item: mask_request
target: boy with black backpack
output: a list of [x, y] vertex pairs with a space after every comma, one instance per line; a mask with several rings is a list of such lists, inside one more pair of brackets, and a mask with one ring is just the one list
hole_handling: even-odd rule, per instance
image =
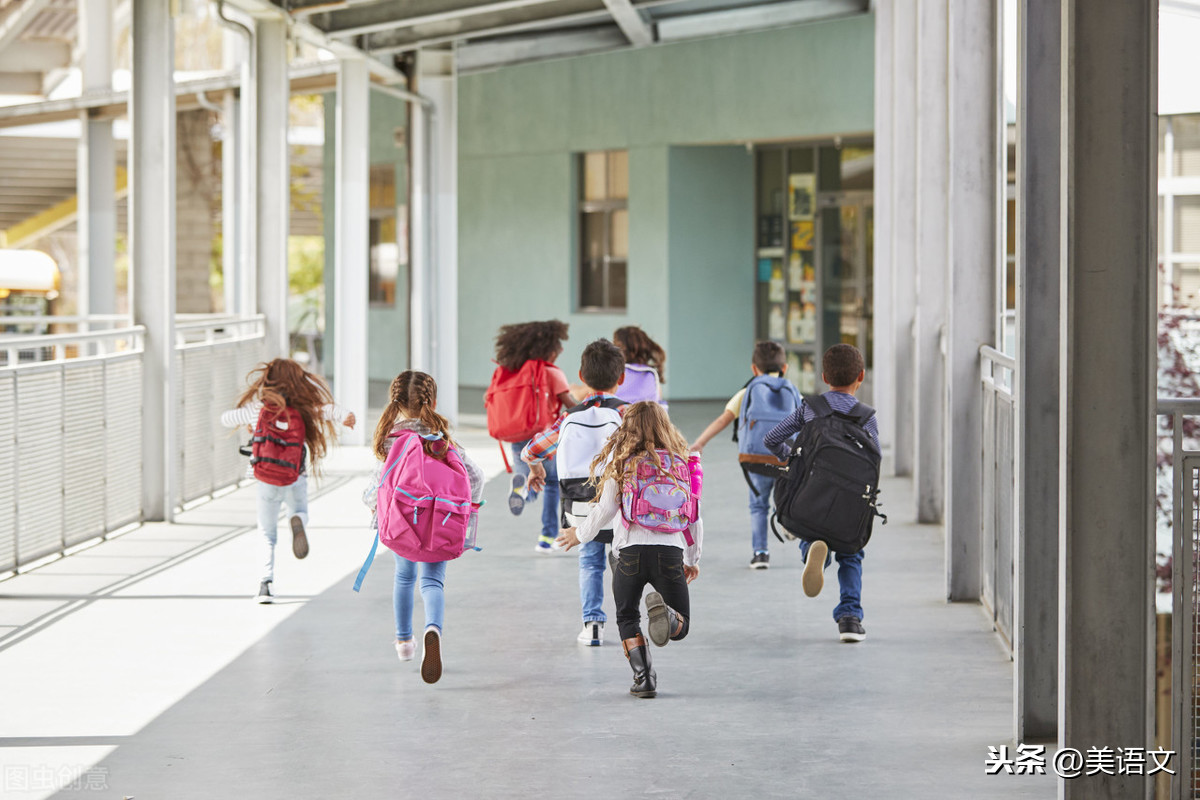
[[[859, 642], [865, 639], [861, 601], [863, 547], [869, 539], [874, 516], [883, 516], [876, 511], [880, 456], [877, 421], [874, 410], [858, 401], [855, 396], [866, 376], [862, 352], [848, 344], [835, 344], [825, 352], [822, 362], [822, 379], [831, 389], [821, 395], [806, 396], [798, 409], [765, 436], [765, 444], [780, 457], [791, 457], [787, 475], [777, 483], [775, 493], [776, 514], [771, 526], [778, 520], [791, 538], [798, 538], [805, 563], [801, 582], [805, 595], [816, 598], [823, 587], [823, 570], [837, 557], [840, 600], [833, 613], [842, 642]], [[794, 438], [797, 454], [788, 442]]]
[[736, 422], [733, 440], [739, 443], [739, 461], [749, 488], [749, 504], [751, 519], [753, 553], [749, 567], [756, 570], [769, 568], [768, 523], [772, 493], [776, 480], [785, 470], [787, 460], [780, 460], [764, 442], [765, 435], [800, 407], [800, 393], [786, 377], [787, 365], [786, 355], [781, 345], [772, 341], [761, 341], [756, 344], [752, 358], [753, 377], [730, 400], [723, 411], [690, 446], [691, 451], [700, 453], [705, 445], [732, 422]]
[[[530, 467], [530, 490], [540, 490], [547, 478], [545, 463], [556, 464], [561, 507], [561, 528], [575, 528], [587, 517], [595, 504], [598, 488], [589, 482], [592, 463], [614, 431], [618, 429], [629, 405], [614, 394], [624, 379], [625, 362], [621, 349], [603, 337], [590, 343], [583, 351], [579, 376], [587, 388], [587, 396], [547, 429], [533, 438], [519, 454]], [[605, 544], [613, 541], [612, 529], [607, 529], [581, 547], [579, 554], [579, 581], [583, 628], [576, 641], [585, 646], [601, 646], [607, 617], [602, 608], [604, 594]]]

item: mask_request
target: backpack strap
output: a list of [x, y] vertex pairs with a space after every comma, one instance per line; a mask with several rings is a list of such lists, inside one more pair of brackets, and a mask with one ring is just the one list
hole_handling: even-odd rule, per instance
[[875, 409], [859, 401], [850, 411], [839, 414], [850, 419], [860, 426], [864, 426], [876, 414]]
[[814, 413], [815, 417], [825, 417], [833, 415], [835, 413], [830, 405], [823, 395], [819, 394], [803, 395], [803, 401], [808, 407]]
[[580, 412], [590, 408], [604, 408], [614, 410], [630, 404], [628, 402], [614, 396], [609, 396], [597, 400], [593, 400], [581, 403], [565, 411], [565, 415]]
[[366, 559], [355, 580], [353, 587], [354, 592], [359, 592], [368, 570], [372, 564], [375, 557], [380, 540], [378, 532], [376, 532], [371, 548]]

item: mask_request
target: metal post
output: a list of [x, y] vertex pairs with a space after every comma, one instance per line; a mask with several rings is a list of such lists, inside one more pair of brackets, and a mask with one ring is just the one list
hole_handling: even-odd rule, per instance
[[915, 365], [912, 334], [917, 296], [914, 277], [916, 258], [917, 115], [916, 99], [917, 67], [917, 0], [895, 0], [893, 12], [894, 35], [893, 46], [894, 69], [892, 103], [893, 148], [890, 154], [893, 166], [891, 191], [892, 211], [892, 248], [890, 261], [898, 274], [892, 280], [892, 330], [894, 354], [894, 450], [893, 463], [895, 475], [912, 475], [915, 452], [914, 435], [915, 386], [912, 378]]
[[[412, 369], [431, 372], [434, 364], [435, 276], [436, 245], [434, 240], [435, 188], [433, 180], [434, 160], [433, 152], [435, 107], [429, 102], [412, 105], [411, 122], [411, 195], [413, 199], [411, 217], [412, 262], [410, 266], [410, 365]], [[418, 63], [423, 56], [418, 53]]]
[[1055, 736], [1058, 727], [1056, 667], [1057, 659], [1059, 407], [1060, 225], [1060, 194], [1061, 26], [1062, 0], [1021, 0], [1018, 11], [1017, 238], [1017, 371], [1014, 378], [1017, 403], [1015, 472], [1017, 487], [1014, 594], [1014, 734], [1017, 741]]
[[[115, 252], [116, 248], [116, 216], [115, 179], [116, 161], [112, 120], [93, 120], [86, 111], [79, 114], [82, 127], [77, 158], [77, 191], [79, 261], [78, 312], [80, 316], [114, 314], [116, 310]], [[112, 87], [112, 57], [113, 37], [111, 0], [79, 0], [77, 9], [79, 38], [82, 51], [80, 64], [84, 91], [110, 91]]]
[[995, 229], [996, 183], [1002, 179], [994, 171], [1000, 134], [994, 99], [997, 83], [998, 25], [996, 0], [974, 0], [949, 4], [949, 255], [947, 275], [947, 383], [946, 512], [947, 598], [956, 601], [977, 601], [980, 596], [982, 441], [983, 398], [980, 390], [980, 348], [993, 340], [991, 313], [994, 302], [993, 272], [997, 233]]
[[1165, 175], [1167, 187], [1162, 196], [1162, 241], [1160, 245], [1164, 269], [1165, 297], [1160, 299], [1160, 305], [1175, 306], [1177, 301], [1175, 289], [1176, 275], [1174, 258], [1175, 244], [1175, 198], [1174, 131], [1173, 118], [1169, 116], [1165, 119], [1164, 147]]
[[[917, 257], [913, 267], [917, 277], [916, 337], [914, 344], [914, 369], [909, 377], [915, 397], [921, 398], [915, 405], [915, 482], [918, 522], [941, 523], [944, 511], [946, 366], [939, 346], [946, 319], [946, 303], [948, 191], [948, 0], [918, 0], [917, 131]], [[947, 538], [948, 549], [954, 546], [954, 531]], [[947, 562], [949, 572], [954, 562]]]
[[[368, 370], [369, 228], [369, 133], [370, 127], [369, 72], [365, 59], [342, 59], [339, 63], [336, 103], [335, 142], [335, 263], [334, 320], [335, 327], [334, 386], [340, 404], [360, 414], [367, 409]], [[361, 425], [343, 434], [343, 441], [354, 444], [364, 444], [368, 426]]]
[[132, 76], [129, 110], [131, 124], [130, 159], [131, 302], [135, 324], [146, 326], [143, 362], [143, 517], [148, 520], [172, 520], [176, 491], [176, 405], [174, 316], [176, 304], [175, 267], [175, 168], [176, 161], [173, 22], [167, 4], [157, 0], [132, 0], [131, 36]]
[[[1158, 2], [1065, 1], [1063, 18], [1062, 191], [1061, 293], [1065, 313], [1061, 315], [1060, 578], [1059, 745], [1086, 751], [1092, 747], [1152, 747], [1154, 671], [1154, 438], [1155, 336], [1154, 293]], [[1059, 797], [1089, 799], [1147, 797], [1152, 780], [1140, 775], [1095, 775], [1062, 782]]]
[[875, 5], [875, 127], [874, 150], [875, 167], [874, 206], [874, 276], [873, 321], [875, 353], [872, 366], [875, 390], [873, 399], [880, 418], [886, 421], [880, 432], [884, 448], [889, 449], [894, 436], [895, 422], [895, 348], [892, 301], [895, 265], [892, 259], [893, 237], [893, 165], [894, 133], [892, 122], [892, 96], [894, 92], [894, 20], [895, 6], [892, 0], [887, 0]]
[[[288, 282], [287, 246], [290, 202], [290, 181], [287, 137], [289, 89], [287, 70], [287, 30], [284, 20], [260, 20], [256, 27], [255, 90], [256, 126], [256, 158], [252, 162], [257, 172], [256, 267], [256, 291], [258, 308], [265, 318], [264, 359], [289, 355], [287, 319]], [[252, 108], [243, 104], [244, 112]]]

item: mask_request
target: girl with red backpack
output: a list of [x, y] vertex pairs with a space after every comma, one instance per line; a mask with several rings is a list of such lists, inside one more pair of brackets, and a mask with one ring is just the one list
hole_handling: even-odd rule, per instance
[[557, 541], [565, 550], [592, 539], [620, 513], [622, 524], [612, 526], [614, 562], [612, 589], [623, 648], [635, 676], [629, 693], [642, 699], [656, 696], [656, 677], [641, 626], [641, 598], [647, 583], [655, 590], [645, 595], [649, 639], [659, 646], [687, 637], [691, 618], [688, 584], [698, 577], [703, 528], [699, 513], [702, 475], [697, 458], [689, 454], [685, 439], [656, 402], [638, 402], [627, 409], [621, 427], [611, 435], [591, 465], [591, 482], [600, 488], [600, 499], [581, 525], [563, 530]]
[[[489, 434], [503, 443], [509, 443], [512, 454], [509, 507], [512, 514], [520, 516], [525, 505], [537, 499], [537, 491], [528, 488], [529, 468], [521, 459], [520, 453], [536, 434], [550, 427], [564, 410], [575, 405], [566, 375], [554, 363], [563, 350], [562, 342], [568, 338], [568, 325], [558, 320], [503, 325], [496, 338], [495, 359], [497, 366], [485, 397]], [[557, 474], [553, 461], [548, 461], [540, 535], [535, 548], [538, 553], [550, 554], [559, 529], [559, 495]]]
[[248, 387], [238, 400], [235, 409], [222, 413], [221, 422], [226, 427], [252, 426], [251, 466], [258, 485], [257, 519], [264, 546], [264, 564], [256, 599], [258, 603], [273, 603], [274, 556], [277, 539], [277, 523], [281, 505], [286, 504], [290, 511], [289, 522], [293, 535], [293, 554], [300, 560], [310, 552], [305, 529], [307, 518], [307, 461], [311, 461], [315, 473], [336, 433], [335, 423], [354, 428], [355, 415], [336, 404], [322, 378], [305, 370], [300, 364], [290, 359], [279, 358], [259, 365], [247, 375]]
[[[374, 514], [373, 523], [385, 545], [394, 551], [395, 571], [393, 598], [396, 635], [395, 648], [400, 661], [412, 661], [416, 649], [412, 627], [414, 588], [418, 575], [425, 616], [421, 673], [424, 682], [436, 683], [442, 674], [441, 647], [444, 613], [444, 585], [446, 564], [471, 546], [485, 482], [483, 471], [450, 436], [448, 421], [436, 412], [437, 385], [429, 374], [410, 370], [401, 373], [390, 383], [388, 403], [374, 432], [373, 449], [380, 463], [362, 498]], [[370, 556], [355, 586], [356, 591], [371, 560]]]
[[619, 398], [629, 403], [644, 401], [663, 403], [662, 385], [665, 381], [665, 350], [638, 326], [623, 326], [614, 332], [613, 341], [622, 351], [625, 358], [625, 372], [624, 379], [616, 393]]

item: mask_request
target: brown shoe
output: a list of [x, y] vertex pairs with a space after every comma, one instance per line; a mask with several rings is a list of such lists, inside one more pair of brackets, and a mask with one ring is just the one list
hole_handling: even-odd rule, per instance
[[290, 519], [290, 525], [293, 535], [293, 540], [292, 547], [294, 555], [297, 559], [303, 559], [309, 554], [309, 547], [303, 522], [299, 515], [293, 515]]
[[432, 684], [438, 682], [442, 673], [442, 664], [440, 654], [440, 633], [437, 628], [431, 626], [426, 629], [423, 640], [424, 644], [421, 671], [422, 679], [427, 683]]

